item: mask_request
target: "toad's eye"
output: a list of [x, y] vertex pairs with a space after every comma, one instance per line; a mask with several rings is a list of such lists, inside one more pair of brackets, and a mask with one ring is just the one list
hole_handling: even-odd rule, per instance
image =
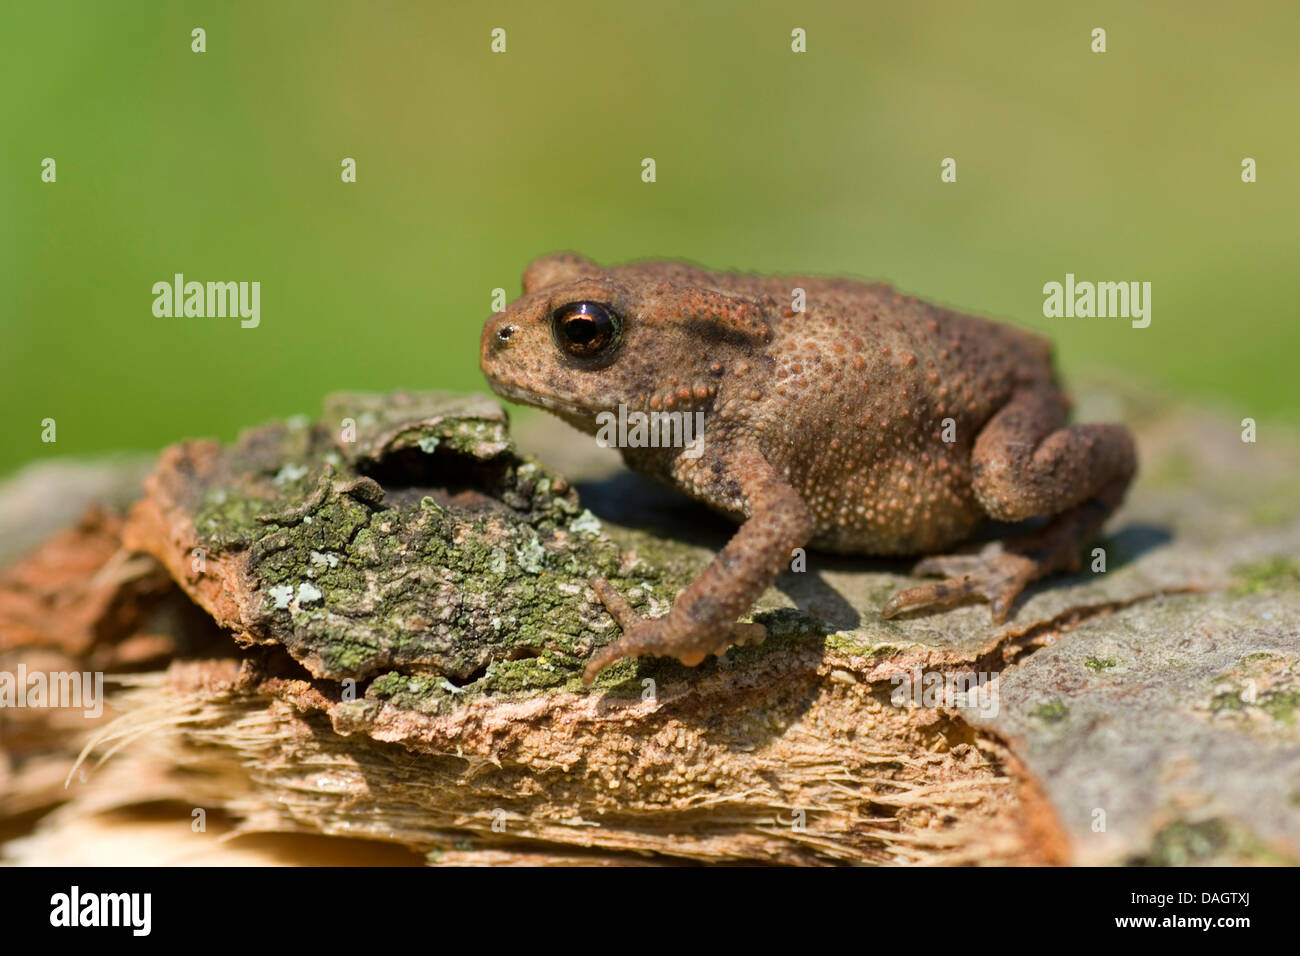
[[571, 303], [561, 306], [553, 314], [553, 331], [557, 343], [570, 355], [579, 358], [593, 358], [611, 350], [617, 343], [621, 329], [621, 322], [609, 307], [595, 302], [586, 301]]

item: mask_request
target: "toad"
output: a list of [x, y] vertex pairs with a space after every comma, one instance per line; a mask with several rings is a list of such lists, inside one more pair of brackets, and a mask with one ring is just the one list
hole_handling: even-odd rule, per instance
[[[704, 423], [704, 434], [690, 447], [622, 447], [627, 465], [659, 480], [741, 523], [734, 536], [661, 618], [642, 618], [608, 581], [591, 581], [623, 633], [592, 655], [583, 677], [588, 684], [607, 665], [628, 655], [670, 655], [689, 665], [763, 637], [762, 625], [739, 621], [802, 547], [865, 555], [924, 555], [912, 573], [938, 578], [894, 593], [880, 611], [885, 618], [977, 600], [989, 601], [994, 622], [1002, 623], [1025, 585], [1055, 571], [1078, 568], [1081, 550], [1120, 503], [1137, 469], [1134, 441], [1125, 427], [1109, 424], [1068, 424], [1070, 403], [1057, 379], [1048, 340], [1032, 332], [929, 304], [880, 284], [848, 279], [715, 273], [678, 261], [645, 261], [608, 268], [567, 252], [540, 258], [526, 268], [522, 296], [486, 322], [481, 339], [481, 367], [493, 391], [508, 399], [545, 409], [590, 434], [619, 412], [684, 413]], [[977, 550], [946, 555], [988, 521], [1013, 522], [1039, 517], [1043, 524]]]

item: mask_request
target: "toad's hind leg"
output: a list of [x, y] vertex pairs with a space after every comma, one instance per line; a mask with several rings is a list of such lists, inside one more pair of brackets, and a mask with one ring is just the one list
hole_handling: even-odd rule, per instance
[[913, 573], [943, 575], [946, 579], [898, 592], [881, 609], [885, 618], [920, 608], [946, 606], [980, 598], [990, 603], [994, 620], [1001, 624], [1021, 590], [1030, 582], [1058, 570], [1078, 568], [1081, 548], [1097, 533], [1108, 516], [1119, 506], [1136, 470], [1136, 453], [1130, 432], [1117, 425], [1086, 425], [1063, 427], [1068, 412], [1064, 398], [1053, 387], [1020, 391], [987, 424], [975, 441], [972, 456], [973, 491], [984, 512], [998, 521], [1017, 521], [1046, 514], [1057, 516], [1042, 528], [1007, 541], [1000, 550], [994, 545], [978, 554], [926, 558], [917, 565]]

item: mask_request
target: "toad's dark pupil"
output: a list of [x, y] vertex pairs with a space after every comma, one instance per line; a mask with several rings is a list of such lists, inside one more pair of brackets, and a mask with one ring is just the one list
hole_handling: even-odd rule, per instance
[[594, 302], [575, 302], [562, 307], [555, 312], [555, 325], [557, 342], [571, 355], [580, 358], [593, 358], [606, 351], [614, 344], [618, 334], [617, 320], [605, 306]]
[[573, 317], [566, 320], [564, 326], [567, 337], [576, 345], [586, 345], [598, 335], [595, 321], [584, 317]]

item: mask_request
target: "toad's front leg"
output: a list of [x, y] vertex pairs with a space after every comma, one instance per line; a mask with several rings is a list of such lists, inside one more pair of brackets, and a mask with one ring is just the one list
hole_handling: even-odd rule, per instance
[[601, 579], [592, 584], [623, 632], [617, 640], [596, 652], [586, 667], [583, 679], [589, 685], [601, 670], [625, 656], [646, 655], [672, 656], [693, 667], [711, 654], [723, 654], [732, 644], [754, 642], [763, 639], [762, 625], [737, 623], [737, 618], [749, 610], [787, 564], [794, 549], [804, 546], [813, 534], [813, 517], [801, 498], [758, 451], [747, 449], [725, 454], [715, 450], [710, 457], [722, 467], [713, 481], [738, 488], [749, 518], [702, 574], [678, 595], [667, 615], [653, 619], [638, 618], [618, 592]]

